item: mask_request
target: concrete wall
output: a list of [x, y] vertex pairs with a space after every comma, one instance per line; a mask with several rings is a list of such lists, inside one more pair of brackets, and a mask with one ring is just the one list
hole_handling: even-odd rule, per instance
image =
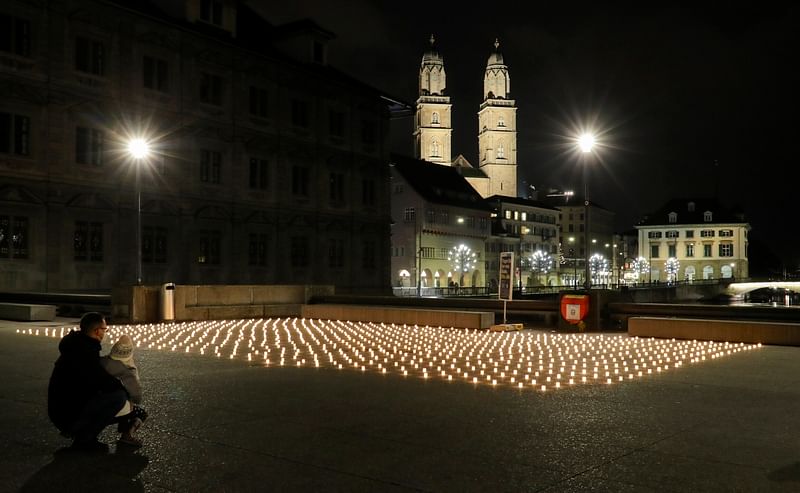
[[633, 336], [706, 340], [800, 346], [800, 323], [765, 322], [757, 321], [718, 320], [677, 318], [637, 317], [631, 317], [628, 321], [628, 333]]
[[400, 324], [423, 325], [478, 329], [485, 329], [494, 325], [494, 312], [486, 312], [450, 310], [438, 310], [356, 305], [332, 305], [320, 304], [318, 305], [304, 305], [301, 310], [301, 317], [306, 318], [316, 318], [332, 320], [342, 320], [372, 322], [380, 322]]

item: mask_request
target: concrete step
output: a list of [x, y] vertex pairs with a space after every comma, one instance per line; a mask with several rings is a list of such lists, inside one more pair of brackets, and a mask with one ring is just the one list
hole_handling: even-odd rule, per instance
[[52, 321], [56, 315], [56, 306], [52, 305], [31, 304], [17, 303], [0, 303], [0, 319], [23, 321]]

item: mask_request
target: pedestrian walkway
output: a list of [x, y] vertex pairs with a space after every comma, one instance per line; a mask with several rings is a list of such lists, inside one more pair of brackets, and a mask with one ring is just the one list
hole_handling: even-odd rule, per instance
[[116, 446], [110, 433], [101, 437], [112, 446], [108, 455], [92, 458], [61, 451], [69, 443], [54, 430], [46, 418], [46, 384], [57, 353], [58, 337], [19, 335], [15, 330], [77, 323], [72, 319], [43, 324], [0, 321], [0, 431], [5, 446], [0, 449], [0, 491], [638, 491], [797, 491], [800, 487], [800, 424], [792, 417], [800, 415], [800, 348], [768, 347], [702, 360], [612, 385], [582, 385], [546, 392], [399, 374], [328, 367], [264, 365], [260, 362], [174, 350], [136, 349], [145, 391], [145, 403], [151, 414], [141, 433], [146, 445], [135, 452]]

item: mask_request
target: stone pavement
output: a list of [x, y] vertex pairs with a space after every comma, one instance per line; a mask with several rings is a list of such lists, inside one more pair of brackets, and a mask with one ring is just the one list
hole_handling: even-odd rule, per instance
[[[150, 417], [140, 433], [146, 444], [138, 452], [116, 447], [111, 431], [101, 438], [112, 446], [108, 455], [88, 456], [62, 451], [69, 442], [58, 435], [46, 418], [46, 385], [57, 351], [57, 339], [17, 335], [14, 329], [54, 324], [0, 322], [0, 491], [214, 491], [548, 491], [800, 491], [800, 347], [764, 347], [615, 385], [586, 385], [547, 393], [353, 371], [261, 366], [206, 356], [136, 349]], [[56, 326], [77, 322], [57, 319]]]

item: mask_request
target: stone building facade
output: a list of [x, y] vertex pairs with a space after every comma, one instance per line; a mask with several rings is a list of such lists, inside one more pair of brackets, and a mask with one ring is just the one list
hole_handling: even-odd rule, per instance
[[[241, 3], [232, 0], [148, 2], [75, 0], [32, 2], [12, 0], [0, 4], [0, 290], [100, 291], [137, 282], [137, 220], [141, 218], [141, 260], [143, 283], [230, 284], [335, 284], [338, 292], [376, 292], [389, 287], [389, 170], [385, 144], [390, 110], [381, 93], [326, 65], [327, 42], [334, 36], [308, 20], [276, 28]], [[147, 159], [133, 160], [126, 149], [132, 137], [146, 140], [153, 150]]]

